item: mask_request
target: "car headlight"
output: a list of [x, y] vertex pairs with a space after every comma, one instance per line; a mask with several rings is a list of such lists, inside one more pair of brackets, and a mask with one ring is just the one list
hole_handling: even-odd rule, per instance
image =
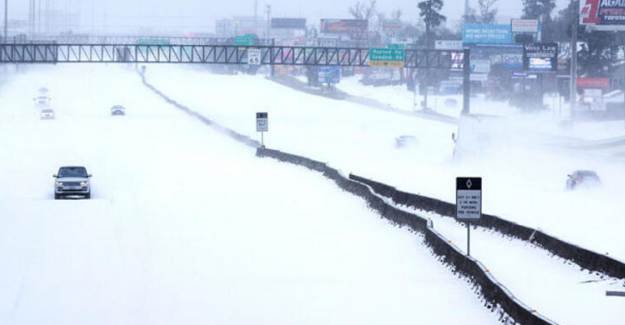
[[62, 187], [63, 185], [63, 183], [58, 181], [56, 183], [57, 188], [58, 187]]
[[87, 187], [88, 186], [88, 182], [84, 181], [80, 183], [80, 186], [83, 187]]

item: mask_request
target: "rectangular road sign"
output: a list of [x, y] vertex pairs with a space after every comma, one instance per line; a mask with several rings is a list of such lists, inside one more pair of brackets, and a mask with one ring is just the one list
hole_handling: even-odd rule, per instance
[[235, 37], [234, 40], [234, 45], [241, 46], [252, 46], [256, 44], [257, 40], [257, 36], [253, 34], [246, 34], [244, 35], [240, 35]]
[[256, 114], [256, 124], [257, 132], [268, 132], [268, 113], [264, 112], [260, 112]]
[[394, 47], [396, 48], [373, 48], [369, 49], [369, 65], [373, 67], [397, 67], [399, 68], [404, 67], [405, 57], [405, 49]]
[[459, 177], [456, 181], [456, 203], [457, 211], [456, 215], [457, 219], [466, 220], [478, 220], [481, 218], [482, 200], [482, 179], [477, 177]]
[[261, 50], [259, 49], [248, 49], [247, 56], [248, 61], [248, 65], [254, 65], [256, 66], [261, 64], [262, 57]]

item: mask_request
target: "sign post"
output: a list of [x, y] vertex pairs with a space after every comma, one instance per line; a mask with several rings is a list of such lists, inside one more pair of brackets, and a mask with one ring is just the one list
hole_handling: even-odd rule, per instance
[[458, 220], [465, 221], [467, 225], [467, 256], [470, 256], [470, 226], [472, 220], [480, 220], [482, 211], [482, 178], [474, 177], [458, 177], [456, 180], [456, 216]]
[[268, 113], [264, 112], [258, 112], [260, 113], [256, 113], [256, 126], [257, 132], [261, 132], [261, 146], [264, 147], [264, 133], [269, 131], [268, 130]]

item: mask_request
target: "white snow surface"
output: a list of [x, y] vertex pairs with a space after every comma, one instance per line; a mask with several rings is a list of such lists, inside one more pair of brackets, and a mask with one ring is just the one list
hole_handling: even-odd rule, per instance
[[[458, 132], [458, 125], [433, 121], [374, 109], [356, 104], [301, 93], [274, 83], [261, 76], [226, 76], [210, 74], [205, 68], [158, 66], [148, 68], [148, 78], [154, 85], [180, 102], [203, 114], [252, 137], [256, 136], [254, 114], [260, 111], [269, 111], [270, 132], [264, 137], [268, 146], [327, 162], [347, 173], [351, 172], [395, 186], [404, 191], [421, 194], [451, 202], [455, 201], [455, 178], [459, 176], [482, 176], [484, 180], [484, 211], [530, 227], [537, 228], [564, 240], [625, 261], [622, 230], [625, 226], [622, 210], [622, 186], [625, 182], [622, 159], [614, 155], [625, 152], [625, 147], [620, 145], [604, 149], [572, 149], [562, 144], [570, 144], [571, 136], [586, 139], [597, 138], [594, 132], [602, 127], [573, 127], [574, 131], [562, 128], [559, 120], [551, 118], [550, 113], [533, 115], [516, 113], [504, 103], [485, 102], [491, 109], [501, 105], [500, 117], [484, 118], [471, 129], [460, 130], [460, 134], [478, 134], [477, 142], [468, 145], [472, 150], [465, 155], [454, 155], [454, 144], [451, 135]], [[565, 191], [566, 175], [580, 169], [596, 170], [604, 183], [598, 188], [570, 192]], [[395, 100], [405, 100], [407, 92], [395, 87], [388, 88], [367, 87], [370, 96], [379, 96], [391, 103]], [[395, 148], [396, 139], [401, 136], [411, 136], [415, 139], [404, 149]], [[474, 101], [474, 111], [488, 115], [493, 110], [480, 111], [479, 101]], [[618, 130], [613, 129], [607, 136], [617, 137]]]
[[[417, 235], [391, 226], [368, 209], [364, 201], [339, 190], [331, 181], [305, 169], [254, 157], [254, 151], [226, 138], [164, 103], [141, 85], [132, 69], [116, 66], [65, 65], [56, 67], [26, 66], [0, 87], [0, 177], [4, 184], [0, 190], [0, 324], [494, 324], [498, 317], [484, 308], [467, 283], [450, 272], [433, 257]], [[197, 91], [193, 102], [207, 113], [218, 108], [214, 117], [249, 131], [255, 122], [247, 115], [259, 107], [272, 111], [271, 141], [293, 134], [295, 148], [320, 147], [317, 143], [358, 148], [366, 143], [371, 125], [340, 113], [341, 119], [331, 117], [344, 109], [320, 99], [297, 100], [311, 112], [310, 104], [327, 116], [297, 115], [298, 108], [289, 106], [301, 96], [257, 78], [205, 76], [186, 69], [163, 68], [176, 91], [171, 95], [180, 96], [187, 90]], [[93, 175], [93, 201], [52, 201], [52, 175], [61, 164], [84, 164]], [[58, 119], [41, 122], [32, 103], [33, 93], [42, 86], [49, 88]], [[342, 140], [317, 128], [323, 122], [330, 131], [344, 123], [351, 126]], [[128, 117], [110, 117], [110, 106], [124, 104]], [[360, 129], [365, 142], [353, 143], [353, 131]], [[308, 141], [296, 137], [293, 128], [309, 133]], [[380, 130], [386, 130], [391, 120], [380, 115]], [[395, 129], [408, 131], [414, 122], [409, 120]], [[393, 139], [379, 138], [380, 147]]]

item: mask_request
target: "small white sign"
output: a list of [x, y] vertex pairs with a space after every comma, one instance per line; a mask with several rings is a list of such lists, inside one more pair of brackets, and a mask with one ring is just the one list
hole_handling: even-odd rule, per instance
[[435, 42], [435, 49], [440, 50], [463, 50], [463, 42], [460, 40], [438, 40], [436, 41]]
[[457, 213], [456, 215], [457, 219], [466, 220], [478, 220], [481, 218], [482, 198], [482, 178], [457, 178], [456, 187], [456, 201]]
[[261, 65], [262, 61], [262, 54], [260, 49], [248, 49], [248, 65], [253, 65], [258, 66], [256, 65]]
[[261, 112], [256, 114], [256, 124], [257, 132], [268, 132], [268, 113], [265, 112]]
[[512, 19], [511, 24], [512, 32], [515, 33], [538, 33], [539, 28], [539, 24], [538, 20], [532, 19]]

